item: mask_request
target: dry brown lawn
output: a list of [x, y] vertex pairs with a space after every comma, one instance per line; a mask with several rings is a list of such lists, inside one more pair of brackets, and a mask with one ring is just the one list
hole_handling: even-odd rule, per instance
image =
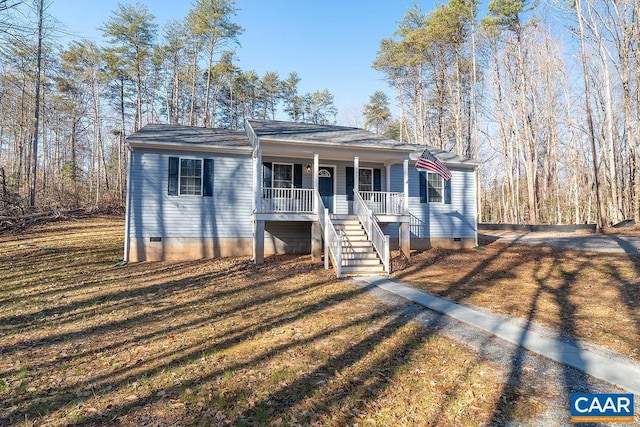
[[434, 249], [414, 255], [406, 268], [397, 272], [393, 276], [421, 289], [456, 301], [483, 307], [499, 313], [515, 316], [561, 330], [566, 333], [583, 338], [640, 361], [640, 255], [594, 253], [501, 243], [492, 243], [487, 242], [479, 249], [460, 251]]
[[[121, 266], [123, 220], [111, 218], [49, 224], [17, 234], [0, 236], [0, 425], [281, 425], [479, 425], [536, 415], [520, 408], [537, 407], [535, 397], [505, 403], [505, 386], [499, 382], [500, 370], [463, 346], [424, 329], [408, 313], [386, 307], [349, 281], [342, 281], [304, 257], [269, 258], [264, 266], [256, 267], [245, 258], [176, 263], [143, 263]], [[414, 268], [408, 277], [424, 283], [435, 282], [442, 293], [468, 301], [481, 294], [471, 287], [465, 298], [457, 282], [485, 283], [474, 276], [489, 275], [495, 259], [489, 254], [432, 252], [417, 257], [432, 268]], [[545, 307], [546, 288], [576, 283], [578, 265], [550, 264], [544, 260], [537, 275], [541, 281], [537, 307]], [[615, 275], [618, 286], [638, 270], [612, 260], [588, 274]], [[485, 257], [466, 273], [447, 276], [433, 273], [456, 261], [456, 257]], [[523, 264], [516, 254], [495, 247], [495, 255], [513, 260], [514, 269], [503, 278], [511, 280], [520, 276], [515, 266]], [[583, 308], [577, 305], [573, 311], [577, 331], [581, 330]], [[531, 297], [524, 292], [513, 303], [512, 312], [522, 301], [529, 308]], [[556, 284], [545, 276], [567, 278]], [[507, 282], [501, 281], [503, 288], [517, 288]], [[630, 341], [637, 343], [636, 334], [628, 334]]]

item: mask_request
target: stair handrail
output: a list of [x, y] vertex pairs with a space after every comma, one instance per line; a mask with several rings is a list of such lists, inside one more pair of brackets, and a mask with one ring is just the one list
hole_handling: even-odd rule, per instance
[[370, 208], [368, 208], [358, 190], [354, 189], [354, 210], [366, 232], [381, 260], [386, 273], [390, 273], [390, 261], [389, 240], [389, 236], [385, 236], [378, 224]]
[[324, 259], [325, 269], [329, 269], [329, 258], [332, 257], [337, 277], [341, 278], [342, 256], [342, 244], [343, 236], [337, 232], [329, 214], [329, 210], [325, 207], [319, 192], [315, 189], [316, 205], [318, 219], [323, 233], [324, 243]]

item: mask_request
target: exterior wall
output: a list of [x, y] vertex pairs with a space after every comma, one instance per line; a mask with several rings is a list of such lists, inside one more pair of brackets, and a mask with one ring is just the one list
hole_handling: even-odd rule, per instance
[[[252, 254], [253, 236], [252, 212], [253, 186], [252, 160], [249, 155], [202, 153], [183, 151], [145, 150], [137, 149], [131, 152], [131, 163], [128, 226], [129, 244], [129, 261], [161, 260], [179, 260], [231, 256], [248, 256]], [[421, 203], [418, 171], [411, 165], [409, 171], [409, 211], [411, 215], [411, 249], [472, 247], [476, 245], [476, 191], [474, 170], [452, 168], [451, 193], [451, 204]], [[213, 196], [168, 196], [168, 158], [172, 157], [213, 158]], [[265, 254], [286, 253], [311, 253], [311, 222], [280, 222], [274, 221], [265, 223]], [[320, 165], [335, 166], [335, 213], [349, 213], [353, 209], [346, 195], [346, 167], [353, 167], [353, 161], [336, 161], [320, 158]], [[391, 188], [386, 188], [386, 168], [380, 164], [361, 162], [360, 167], [381, 169], [382, 191], [403, 192], [403, 164], [391, 166]], [[264, 162], [298, 163], [303, 165], [302, 188], [312, 188], [313, 175], [306, 172], [306, 164], [313, 165], [313, 158], [281, 158], [266, 156]], [[381, 224], [383, 231], [390, 236], [392, 248], [398, 248], [398, 224]]]
[[[411, 164], [409, 170], [409, 211], [411, 215], [411, 249], [426, 249], [432, 247], [461, 248], [475, 247], [477, 243], [476, 208], [476, 190], [475, 171], [468, 169], [461, 169], [450, 168], [452, 175], [451, 182], [451, 203], [436, 203], [420, 202], [419, 173]], [[403, 165], [393, 165], [391, 169], [391, 191], [403, 192]], [[397, 238], [397, 234], [390, 234], [390, 238]]]
[[[215, 256], [250, 255], [253, 232], [251, 219], [252, 203], [252, 161], [249, 155], [219, 154], [135, 149], [131, 153], [129, 224], [129, 257], [130, 261], [158, 259], [161, 253], [164, 259], [195, 259]], [[213, 197], [167, 195], [168, 183], [168, 159], [173, 156], [195, 158], [213, 158]], [[162, 242], [150, 241], [160, 238]]]
[[252, 238], [223, 238], [203, 237], [199, 238], [187, 237], [174, 237], [162, 238], [159, 242], [153, 241], [147, 237], [129, 238], [130, 249], [128, 262], [157, 261], [181, 261], [210, 258], [240, 256], [250, 256], [252, 252]]

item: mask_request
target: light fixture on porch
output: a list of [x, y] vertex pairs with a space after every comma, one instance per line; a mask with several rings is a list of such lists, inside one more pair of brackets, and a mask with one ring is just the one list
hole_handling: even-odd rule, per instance
[[310, 164], [307, 164], [306, 167], [306, 173], [309, 174], [311, 173], [312, 169]]

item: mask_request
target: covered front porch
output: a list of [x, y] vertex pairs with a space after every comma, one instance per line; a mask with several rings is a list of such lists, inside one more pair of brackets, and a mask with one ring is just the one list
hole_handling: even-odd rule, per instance
[[[265, 224], [275, 221], [282, 222], [311, 222], [311, 255], [317, 261], [321, 261], [324, 252], [326, 264], [330, 257], [334, 265], [338, 262], [328, 246], [332, 243], [337, 251], [336, 239], [345, 238], [341, 229], [332, 233], [332, 219], [339, 217], [350, 216], [359, 219], [384, 263], [388, 264], [389, 252], [389, 236], [384, 236], [380, 230], [379, 223], [397, 223], [399, 227], [398, 246], [408, 258], [410, 250], [410, 216], [408, 212], [408, 158], [383, 162], [354, 155], [349, 162], [342, 158], [325, 158], [316, 153], [311, 157], [288, 158], [277, 152], [263, 157], [262, 150], [256, 150], [254, 157], [254, 210], [253, 214], [254, 232], [254, 259], [257, 264], [264, 261], [264, 244]], [[405, 191], [392, 191], [401, 187]]]

